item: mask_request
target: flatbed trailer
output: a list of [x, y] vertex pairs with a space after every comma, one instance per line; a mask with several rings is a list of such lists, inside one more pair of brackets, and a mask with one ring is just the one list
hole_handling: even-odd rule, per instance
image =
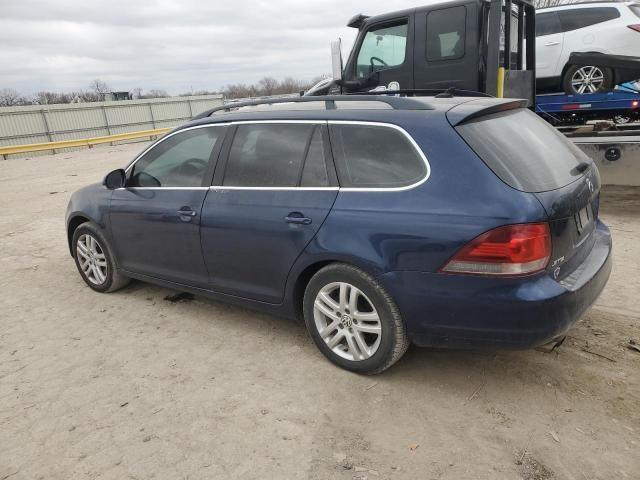
[[629, 123], [640, 120], [640, 92], [616, 90], [610, 92], [573, 95], [561, 93], [536, 95], [536, 112], [543, 118], [555, 126], [566, 125], [583, 125], [589, 120], [611, 120], [619, 124]]

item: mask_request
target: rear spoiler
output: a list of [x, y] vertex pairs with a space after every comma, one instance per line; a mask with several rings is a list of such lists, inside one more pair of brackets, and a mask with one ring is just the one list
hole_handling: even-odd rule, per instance
[[599, 53], [572, 53], [569, 58], [568, 65], [586, 66], [591, 65], [600, 67], [611, 68], [614, 72], [614, 80], [616, 84], [619, 84], [640, 79], [640, 57], [625, 56], [619, 55], [611, 55]]
[[530, 102], [525, 99], [497, 99], [493, 98], [489, 99], [482, 98], [473, 100], [459, 104], [450, 109], [446, 114], [447, 119], [452, 126], [456, 126], [476, 118], [499, 112], [522, 108], [526, 108]]

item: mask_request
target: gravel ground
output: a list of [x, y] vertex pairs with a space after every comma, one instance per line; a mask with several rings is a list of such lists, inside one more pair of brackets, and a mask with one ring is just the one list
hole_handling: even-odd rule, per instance
[[630, 340], [640, 343], [639, 265], [640, 191], [611, 189], [603, 194], [602, 216], [614, 233], [615, 265], [611, 280], [597, 304], [570, 332], [565, 344], [552, 354], [535, 351], [488, 353], [412, 349], [394, 368], [377, 377], [361, 377], [336, 368], [323, 359], [299, 324], [202, 299], [173, 303], [164, 298], [175, 292], [138, 282], [115, 294], [98, 295], [83, 284], [67, 251], [63, 215], [71, 192], [127, 162], [143, 145], [133, 144], [0, 163], [0, 479], [208, 479], [212, 478], [337, 479], [633, 479], [640, 479], [640, 352], [628, 347]]

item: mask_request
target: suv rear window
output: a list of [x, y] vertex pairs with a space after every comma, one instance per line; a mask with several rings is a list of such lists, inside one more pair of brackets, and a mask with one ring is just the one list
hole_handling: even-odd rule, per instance
[[634, 14], [638, 17], [640, 18], [640, 5], [629, 5], [629, 7]]
[[507, 184], [516, 189], [527, 192], [541, 192], [561, 188], [582, 176], [574, 169], [579, 163], [591, 161], [586, 155], [563, 135], [535, 114], [525, 109], [516, 109], [510, 111], [487, 115], [470, 121], [456, 127], [457, 131], [495, 174]]
[[331, 140], [341, 185], [343, 187], [366, 188], [397, 188], [411, 185], [423, 179], [428, 171], [422, 156], [418, 153], [407, 137], [400, 131], [391, 127], [375, 125], [330, 124]]
[[564, 10], [558, 11], [563, 32], [571, 31], [619, 18], [620, 14], [617, 8], [613, 7], [596, 7], [592, 8], [583, 8]]

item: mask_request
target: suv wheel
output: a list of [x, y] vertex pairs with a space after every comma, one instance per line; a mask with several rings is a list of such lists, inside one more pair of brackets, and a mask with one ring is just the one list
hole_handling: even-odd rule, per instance
[[393, 300], [374, 278], [357, 268], [342, 264], [332, 264], [322, 269], [313, 276], [306, 289], [303, 303], [305, 323], [312, 338], [323, 354], [336, 365], [356, 373], [375, 374], [384, 371], [401, 358], [409, 346], [405, 325]]
[[609, 68], [594, 66], [581, 66], [573, 65], [567, 69], [563, 77], [563, 88], [566, 93], [571, 94], [584, 94], [609, 91], [613, 88], [613, 71]]
[[95, 291], [108, 293], [113, 292], [127, 285], [130, 280], [117, 271], [112, 251], [97, 225], [92, 222], [82, 224], [75, 230], [72, 240], [72, 247], [74, 259], [79, 272], [85, 283]]

